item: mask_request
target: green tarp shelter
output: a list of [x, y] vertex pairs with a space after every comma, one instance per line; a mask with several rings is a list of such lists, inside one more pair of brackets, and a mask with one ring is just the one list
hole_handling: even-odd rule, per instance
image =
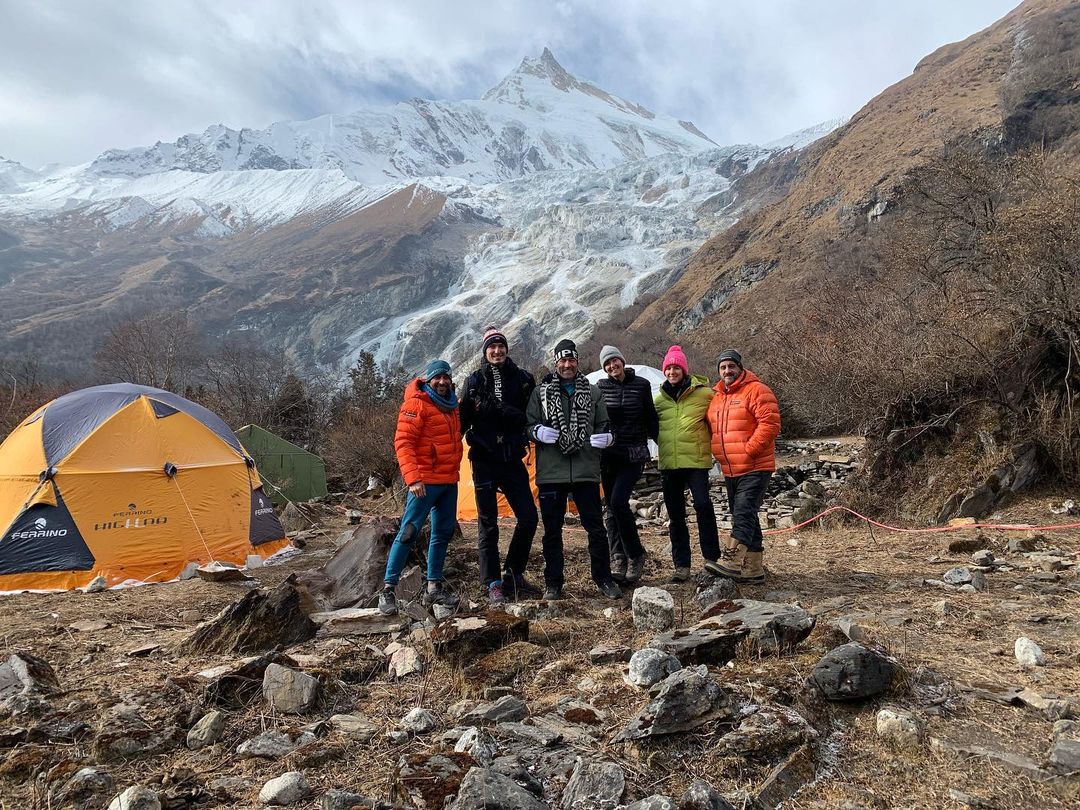
[[321, 458], [258, 426], [248, 424], [235, 432], [246, 451], [254, 458], [260, 476], [273, 485], [264, 487], [266, 492], [279, 507], [286, 501], [307, 501], [327, 494], [325, 466]]

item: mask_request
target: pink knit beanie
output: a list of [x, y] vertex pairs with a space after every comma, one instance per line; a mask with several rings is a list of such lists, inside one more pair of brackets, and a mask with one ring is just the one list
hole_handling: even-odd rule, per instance
[[682, 368], [684, 374], [689, 375], [688, 361], [680, 345], [672, 345], [667, 352], [663, 360], [662, 370], [666, 370], [670, 366], [675, 365]]

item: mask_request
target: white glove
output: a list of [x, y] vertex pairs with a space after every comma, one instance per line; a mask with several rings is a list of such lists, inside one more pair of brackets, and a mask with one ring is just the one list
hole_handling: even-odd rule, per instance
[[590, 437], [590, 443], [593, 448], [603, 449], [612, 445], [614, 441], [614, 437], [611, 432], [604, 433], [592, 434]]
[[558, 430], [547, 426], [541, 425], [535, 429], [535, 438], [539, 441], [546, 444], [554, 444], [558, 441], [560, 433]]

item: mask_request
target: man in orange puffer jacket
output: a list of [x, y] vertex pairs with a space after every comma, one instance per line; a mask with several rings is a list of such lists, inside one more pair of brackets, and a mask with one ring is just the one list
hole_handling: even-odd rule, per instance
[[456, 605], [458, 598], [442, 588], [443, 570], [448, 544], [456, 525], [457, 485], [463, 451], [458, 402], [451, 375], [451, 366], [445, 360], [433, 360], [427, 366], [423, 376], [408, 384], [399, 414], [394, 443], [399, 466], [409, 491], [400, 528], [389, 553], [384, 578], [384, 588], [379, 597], [379, 610], [386, 615], [396, 614], [398, 609], [394, 591], [413, 544], [429, 514], [432, 518], [428, 557], [427, 586], [422, 598], [423, 605]]
[[717, 562], [704, 565], [712, 573], [744, 583], [761, 583], [765, 577], [763, 563], [763, 538], [758, 515], [770, 477], [775, 469], [775, 441], [781, 427], [778, 403], [772, 391], [752, 372], [743, 367], [741, 354], [734, 350], [726, 350], [718, 358], [719, 381], [714, 387], [715, 394], [708, 411], [712, 452], [723, 471], [733, 525], [731, 537]]

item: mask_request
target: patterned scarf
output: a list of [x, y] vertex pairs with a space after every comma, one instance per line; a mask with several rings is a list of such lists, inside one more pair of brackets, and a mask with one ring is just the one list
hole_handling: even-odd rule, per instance
[[541, 399], [546, 419], [559, 431], [558, 448], [565, 455], [569, 455], [581, 449], [589, 439], [592, 430], [593, 404], [592, 388], [585, 376], [579, 373], [573, 382], [573, 392], [568, 394], [570, 401], [569, 416], [563, 409], [561, 399], [563, 391], [563, 382], [557, 375], [541, 384], [542, 392]]

